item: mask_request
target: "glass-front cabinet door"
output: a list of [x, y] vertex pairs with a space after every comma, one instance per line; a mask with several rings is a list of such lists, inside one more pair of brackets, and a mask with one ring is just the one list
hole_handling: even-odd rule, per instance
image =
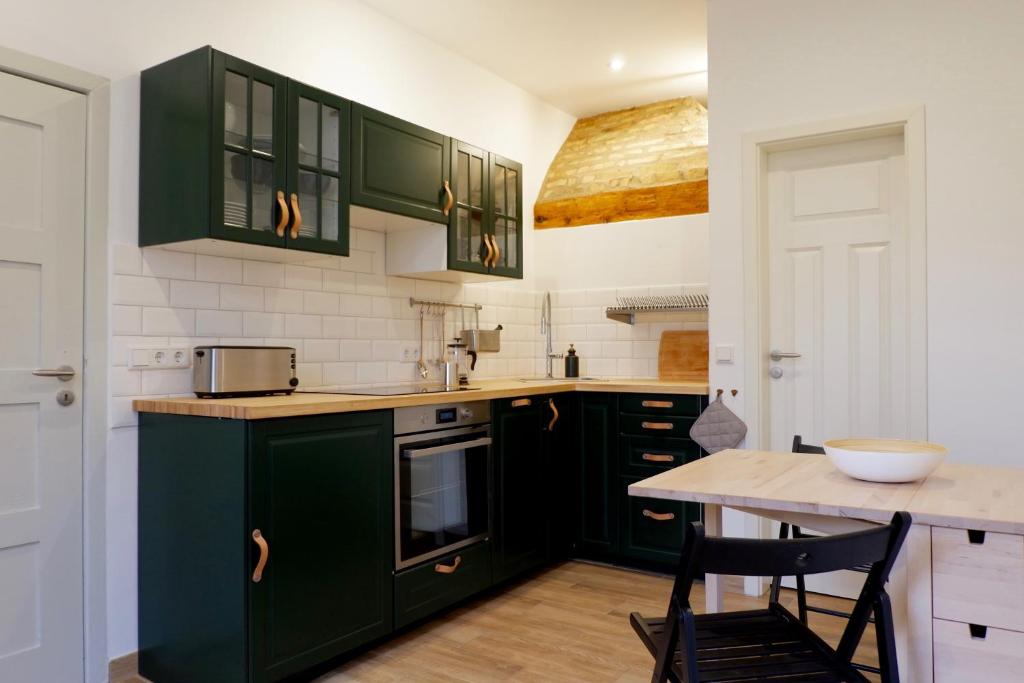
[[490, 241], [497, 254], [491, 259], [491, 273], [508, 277], [522, 278], [523, 270], [522, 165], [491, 153], [489, 174], [492, 191], [491, 199], [492, 203], [491, 222], [489, 229], [491, 236]]
[[289, 81], [288, 193], [287, 202], [290, 215], [287, 237], [289, 248], [348, 256], [349, 252], [349, 192], [350, 103], [346, 100], [295, 81]]
[[491, 256], [495, 255], [488, 230], [489, 183], [487, 175], [489, 171], [488, 153], [466, 143], [453, 141], [451, 185], [454, 202], [449, 214], [448, 268], [466, 272], [485, 273], [489, 272]]
[[286, 150], [287, 78], [219, 52], [213, 52], [212, 170], [210, 203], [212, 236], [274, 246], [285, 246], [285, 229], [288, 216], [285, 203], [287, 155]]

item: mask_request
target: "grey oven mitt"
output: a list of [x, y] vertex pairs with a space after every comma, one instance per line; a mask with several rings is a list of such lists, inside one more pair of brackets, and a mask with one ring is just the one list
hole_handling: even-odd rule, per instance
[[737, 446], [745, 437], [747, 430], [746, 424], [727, 407], [723, 402], [720, 394], [700, 416], [692, 426], [689, 433], [691, 438], [710, 454]]

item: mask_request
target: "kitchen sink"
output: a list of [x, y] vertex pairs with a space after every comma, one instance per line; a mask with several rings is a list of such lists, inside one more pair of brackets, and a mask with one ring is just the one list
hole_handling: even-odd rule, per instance
[[578, 382], [582, 381], [587, 382], [604, 382], [609, 380], [603, 378], [591, 377], [559, 378], [533, 377], [527, 378], [519, 378], [519, 382]]

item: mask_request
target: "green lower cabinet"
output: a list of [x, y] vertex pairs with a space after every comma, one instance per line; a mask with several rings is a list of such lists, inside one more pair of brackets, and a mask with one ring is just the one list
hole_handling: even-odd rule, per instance
[[622, 518], [622, 534], [621, 555], [630, 559], [657, 563], [667, 566], [675, 566], [679, 560], [685, 523], [699, 520], [699, 505], [649, 498], [632, 497], [625, 493], [629, 485], [641, 479], [622, 477], [620, 487], [627, 501], [624, 507], [625, 513]]
[[562, 561], [574, 555], [579, 542], [580, 479], [579, 436], [579, 396], [572, 393], [554, 395], [549, 398], [542, 426], [546, 456], [548, 464], [545, 498], [548, 509], [548, 559], [552, 561]]
[[[389, 633], [392, 629], [392, 551], [393, 531], [391, 417], [388, 411], [308, 418], [254, 422], [251, 464], [251, 522], [270, 546], [269, 558], [261, 581], [249, 583], [254, 681], [274, 681], [301, 671]], [[249, 544], [253, 567], [259, 560], [258, 546]]]
[[492, 547], [490, 541], [484, 541], [438, 558], [423, 565], [399, 572], [395, 577], [395, 627], [400, 628], [431, 615], [489, 587], [492, 581]]
[[613, 561], [618, 551], [619, 535], [618, 520], [620, 497], [618, 490], [617, 435], [617, 396], [613, 394], [583, 394], [580, 398], [579, 410], [580, 428], [579, 450], [580, 524], [579, 555], [585, 558]]

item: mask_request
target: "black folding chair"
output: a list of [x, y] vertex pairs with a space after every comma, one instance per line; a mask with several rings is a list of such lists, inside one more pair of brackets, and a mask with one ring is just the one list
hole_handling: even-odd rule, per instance
[[[850, 613], [808, 603], [805, 582], [802, 576], [795, 577], [796, 585], [798, 616], [804, 624], [808, 624], [808, 611], [847, 620], [851, 617]], [[814, 538], [818, 534], [806, 534], [799, 526], [780, 523], [779, 539], [791, 538]], [[792, 453], [825, 454], [824, 448], [804, 443], [801, 435], [795, 435], [793, 440]], [[770, 587], [770, 593], [773, 600], [778, 601], [781, 585], [781, 577], [775, 576], [772, 581]], [[880, 668], [854, 661], [852, 665], [859, 670], [878, 674]], [[850, 568], [852, 571], [867, 574], [871, 565], [865, 564]], [[874, 622], [873, 617], [869, 617], [869, 622]]]
[[[635, 612], [630, 615], [631, 624], [656, 661], [652, 682], [677, 681], [684, 683], [769, 680], [775, 683], [787, 682], [816, 683], [867, 681], [850, 663], [873, 610], [882, 683], [899, 683], [890, 600], [884, 586], [912, 521], [908, 512], [895, 513], [889, 525], [857, 532], [811, 538], [776, 540], [706, 537], [701, 523], [691, 523], [687, 528], [680, 562], [666, 618], [647, 619]], [[871, 568], [837, 648], [831, 647], [771, 596], [766, 609], [701, 615], [694, 615], [689, 599], [694, 578], [702, 573], [748, 576], [801, 576], [850, 568], [867, 562]]]

